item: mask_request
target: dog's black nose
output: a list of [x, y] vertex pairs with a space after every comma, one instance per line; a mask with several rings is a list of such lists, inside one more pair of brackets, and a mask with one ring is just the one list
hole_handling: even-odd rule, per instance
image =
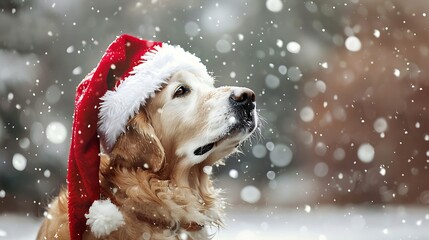
[[255, 94], [251, 89], [245, 88], [234, 88], [232, 92], [230, 97], [230, 101], [232, 105], [239, 108], [243, 108], [247, 111], [249, 112], [253, 110], [255, 107], [255, 103], [254, 105], [255, 99]]

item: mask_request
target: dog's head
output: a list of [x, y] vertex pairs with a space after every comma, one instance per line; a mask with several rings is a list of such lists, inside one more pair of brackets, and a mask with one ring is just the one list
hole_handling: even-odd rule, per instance
[[173, 177], [178, 174], [186, 174], [187, 170], [196, 165], [204, 166], [211, 165], [234, 152], [239, 145], [255, 130], [258, 122], [255, 105], [255, 94], [251, 89], [236, 87], [224, 87], [214, 88], [212, 79], [184, 70], [173, 74], [160, 91], [156, 92], [138, 112], [135, 116], [129, 120], [124, 133], [119, 136], [111, 151], [112, 164], [128, 167], [136, 167], [147, 168], [154, 172], [158, 172], [166, 178]]

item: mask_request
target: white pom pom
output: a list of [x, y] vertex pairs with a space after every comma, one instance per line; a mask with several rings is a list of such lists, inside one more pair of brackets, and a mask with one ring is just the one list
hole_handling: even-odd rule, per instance
[[125, 224], [123, 217], [117, 206], [112, 203], [109, 198], [106, 200], [100, 200], [94, 201], [89, 209], [89, 213], [84, 215], [87, 219], [86, 224], [90, 226], [92, 232], [97, 238], [104, 237], [108, 235], [112, 232], [116, 230], [121, 226]]

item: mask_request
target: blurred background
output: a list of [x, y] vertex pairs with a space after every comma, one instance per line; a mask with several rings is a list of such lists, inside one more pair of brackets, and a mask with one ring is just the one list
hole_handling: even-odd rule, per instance
[[68, 1], [46, 0], [0, 0], [0, 239], [32, 239], [49, 201], [64, 186], [76, 86], [97, 64], [109, 44], [120, 34], [127, 33], [140, 37], [179, 45], [200, 57], [217, 80], [216, 85], [238, 85], [252, 88], [257, 95], [259, 113], [263, 119], [259, 134], [242, 147], [243, 153], [230, 157], [225, 164], [214, 169], [217, 186], [225, 189], [225, 196], [229, 201], [227, 226], [216, 239], [429, 239], [429, 195], [429, 0], [331, 0], [327, 1], [281, 0], [220, 0], [216, 1], [174, 0], [80, 0]]

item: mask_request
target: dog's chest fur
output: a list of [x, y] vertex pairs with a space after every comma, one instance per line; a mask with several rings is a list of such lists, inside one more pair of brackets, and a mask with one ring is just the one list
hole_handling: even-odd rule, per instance
[[[156, 175], [142, 169], [132, 170], [121, 169], [114, 171], [113, 176], [109, 174], [108, 182], [102, 178], [102, 187], [104, 190], [105, 198], [109, 198], [117, 205], [124, 216], [125, 224], [119, 230], [112, 234], [112, 239], [128, 237], [131, 239], [151, 236], [147, 239], [175, 239], [179, 234], [184, 233], [188, 234], [191, 239], [207, 239], [207, 232], [205, 228], [222, 226], [223, 202], [219, 196], [219, 192], [210, 186], [210, 195], [202, 194], [199, 189], [194, 189], [176, 186], [171, 180], [159, 180]], [[201, 198], [205, 195], [206, 199]]]

